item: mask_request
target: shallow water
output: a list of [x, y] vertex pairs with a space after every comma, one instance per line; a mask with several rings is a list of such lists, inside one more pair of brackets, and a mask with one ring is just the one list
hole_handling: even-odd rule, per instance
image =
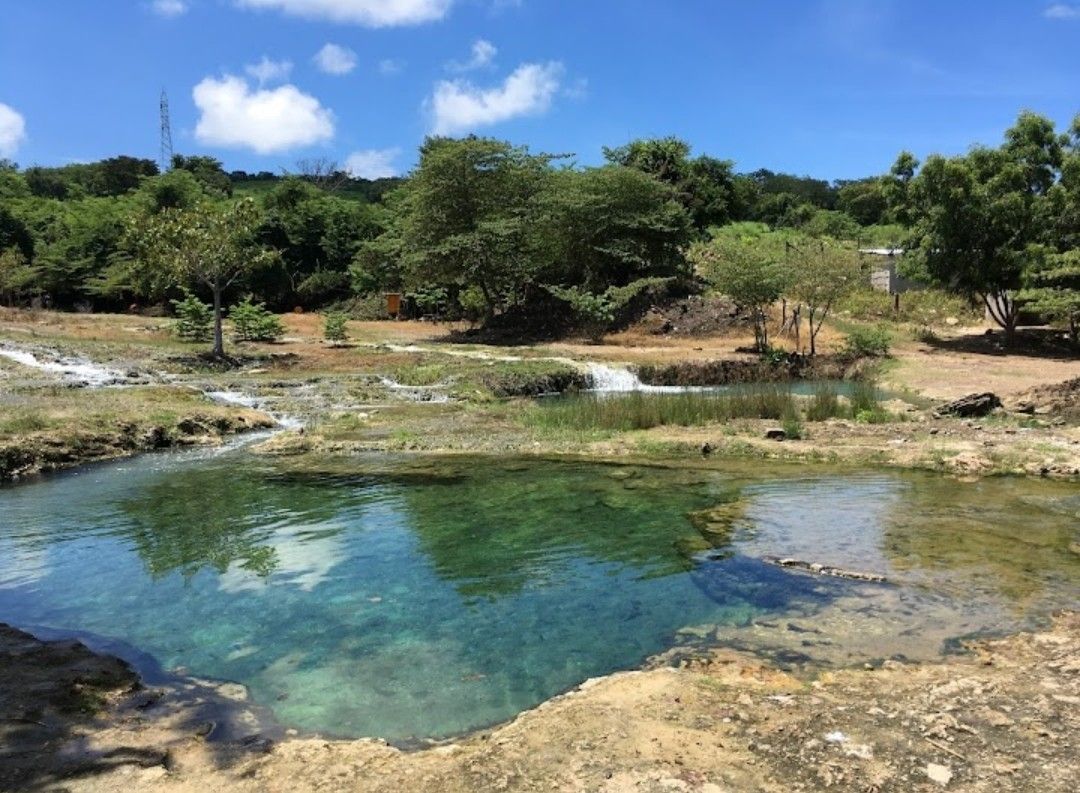
[[[1019, 480], [989, 480], [972, 485], [930, 476], [896, 473], [799, 475], [799, 468], [776, 471], [728, 469], [691, 470], [565, 462], [457, 460], [401, 464], [363, 475], [326, 470], [291, 472], [236, 449], [228, 454], [163, 454], [99, 466], [0, 490], [0, 619], [18, 625], [85, 631], [121, 640], [151, 654], [162, 666], [244, 683], [286, 726], [340, 736], [374, 735], [393, 740], [450, 735], [502, 720], [588, 678], [636, 665], [678, 641], [683, 627], [708, 625], [709, 640], [770, 650], [777, 637], [761, 626], [797, 624], [846, 636], [841, 654], [827, 642], [799, 641], [798, 656], [827, 664], [890, 655], [930, 658], [960, 634], [1015, 629], [1078, 600], [1079, 557], [1069, 551], [1080, 524], [1080, 496], [1074, 486]], [[885, 573], [894, 582], [887, 586], [813, 577], [762, 562], [772, 554]]]

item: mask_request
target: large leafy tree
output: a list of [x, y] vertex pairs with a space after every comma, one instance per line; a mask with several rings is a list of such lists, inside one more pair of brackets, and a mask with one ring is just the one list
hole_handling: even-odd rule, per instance
[[687, 214], [676, 198], [674, 188], [640, 171], [625, 166], [610, 165], [605, 167], [559, 171], [552, 176], [542, 198], [530, 245], [539, 264], [537, 277], [547, 283], [578, 286], [593, 292], [601, 292], [611, 286], [624, 286], [640, 278], [676, 276], [684, 273], [686, 265], [682, 250], [689, 241], [690, 228]]
[[1044, 236], [1049, 192], [1054, 185], [1062, 160], [1061, 139], [1054, 133], [1051, 121], [1031, 113], [1023, 113], [1006, 134], [1005, 144], [999, 148], [976, 147], [966, 155], [952, 158], [930, 156], [920, 171], [906, 186], [907, 205], [901, 208], [914, 219], [912, 240], [918, 250], [918, 260], [931, 280], [952, 291], [983, 302], [992, 318], [1011, 336], [1016, 326], [1018, 311], [1016, 292], [1022, 285], [1030, 247]]
[[550, 157], [530, 154], [527, 149], [496, 140], [471, 136], [463, 139], [428, 138], [421, 147], [419, 164], [398, 206], [402, 214], [398, 228], [406, 285], [419, 290], [442, 286], [455, 293], [472, 288], [480, 295], [484, 315], [488, 317], [521, 301], [536, 277], [536, 261], [526, 243], [536, 216], [536, 204], [550, 176]]
[[736, 182], [732, 162], [705, 156], [691, 158], [691, 146], [679, 138], [670, 136], [662, 138], [638, 139], [619, 147], [605, 147], [602, 152], [609, 163], [633, 169], [650, 175], [673, 189], [673, 197], [685, 208], [694, 229], [703, 233], [710, 227], [722, 225], [740, 216], [745, 210]]
[[276, 252], [263, 248], [257, 244], [255, 237], [260, 219], [258, 210], [252, 199], [245, 199], [224, 207], [205, 202], [188, 209], [166, 209], [154, 215], [137, 215], [128, 232], [135, 249], [137, 261], [162, 280], [182, 285], [200, 285], [209, 289], [213, 297], [214, 323], [214, 356], [224, 356], [222, 325], [222, 296], [224, 291], [245, 275], [276, 260]]

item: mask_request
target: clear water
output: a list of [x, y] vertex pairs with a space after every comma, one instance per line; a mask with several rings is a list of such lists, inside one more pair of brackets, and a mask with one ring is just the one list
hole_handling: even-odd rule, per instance
[[[1080, 558], [1069, 550], [1080, 524], [1080, 496], [1074, 486], [997, 479], [970, 486], [935, 477], [888, 473], [799, 476], [797, 471], [688, 470], [579, 463], [455, 460], [430, 463], [370, 464], [366, 475], [323, 467], [290, 472], [237, 449], [227, 454], [164, 454], [99, 466], [0, 490], [0, 622], [88, 632], [121, 640], [153, 656], [163, 667], [242, 683], [287, 726], [332, 735], [407, 739], [451, 735], [508, 718], [590, 677], [634, 666], [707, 625], [709, 640], [793, 654], [781, 624], [815, 625], [842, 641], [796, 642], [797, 654], [829, 663], [894, 654], [916, 657], [937, 653], [955, 635], [1026, 625], [1056, 606], [1077, 604]], [[895, 585], [858, 584], [782, 570], [760, 560], [773, 553], [889, 574]], [[714, 530], [702, 533], [700, 514], [707, 514]]]

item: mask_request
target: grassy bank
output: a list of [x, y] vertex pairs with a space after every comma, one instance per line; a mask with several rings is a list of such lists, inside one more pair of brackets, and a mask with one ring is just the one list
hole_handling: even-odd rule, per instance
[[175, 446], [215, 442], [225, 435], [274, 425], [266, 414], [240, 407], [214, 404], [193, 390], [159, 386], [99, 389], [77, 389], [60, 386], [14, 389], [2, 395], [3, 412], [0, 416], [0, 480], [36, 472], [56, 469], [88, 461], [113, 458], [139, 452]]

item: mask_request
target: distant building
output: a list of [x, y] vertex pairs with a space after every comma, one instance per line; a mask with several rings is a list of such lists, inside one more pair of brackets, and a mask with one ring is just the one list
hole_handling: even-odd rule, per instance
[[905, 250], [898, 248], [867, 248], [858, 250], [869, 262], [869, 279], [871, 288], [892, 295], [925, 289], [924, 285], [900, 275], [898, 271], [898, 262]]

